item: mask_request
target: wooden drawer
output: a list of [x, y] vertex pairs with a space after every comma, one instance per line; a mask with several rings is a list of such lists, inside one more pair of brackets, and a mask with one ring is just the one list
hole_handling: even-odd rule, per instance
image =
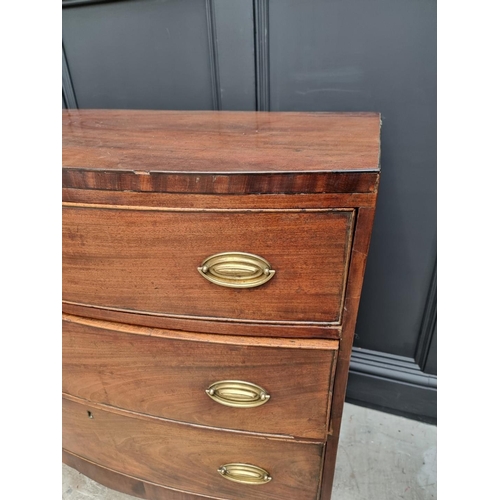
[[[326, 440], [332, 385], [332, 375], [336, 359], [338, 341], [269, 339], [194, 334], [130, 326], [66, 316], [63, 322], [63, 392], [88, 400], [151, 415], [207, 426], [320, 440]], [[215, 386], [213, 396], [209, 397], [206, 392], [215, 382], [235, 380], [251, 384], [240, 384], [228, 383]], [[260, 400], [260, 388], [264, 389], [270, 399]]]
[[[98, 205], [68, 204], [63, 208], [63, 300], [71, 304], [80, 304], [113, 310], [169, 317], [278, 324], [315, 323], [334, 325], [340, 323], [351, 243], [354, 210], [331, 209], [279, 210], [172, 210], [160, 207], [122, 207]], [[250, 288], [232, 288], [215, 284], [204, 278], [198, 270], [207, 257], [226, 252], [241, 252], [259, 256], [269, 263], [275, 274], [264, 284]], [[246, 272], [238, 262], [236, 267], [225, 271], [231, 273]]]
[[[111, 411], [75, 400], [63, 398], [63, 449], [103, 466], [136, 478], [194, 493], [232, 500], [282, 500], [286, 498], [297, 500], [316, 500], [320, 478], [324, 445], [263, 438], [230, 432], [200, 428], [116, 410]], [[233, 463], [242, 463], [257, 466], [267, 471], [272, 479], [264, 484], [242, 484], [226, 479], [217, 470], [222, 466]]]

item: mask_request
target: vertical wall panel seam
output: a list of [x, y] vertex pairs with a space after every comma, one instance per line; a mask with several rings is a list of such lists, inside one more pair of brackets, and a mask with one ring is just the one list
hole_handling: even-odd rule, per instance
[[415, 353], [415, 360], [422, 370], [424, 370], [432, 343], [432, 339], [436, 329], [437, 315], [437, 259], [436, 259], [430, 284], [426, 303], [422, 317], [422, 321]]
[[270, 95], [269, 40], [269, 0], [254, 0], [254, 16], [255, 50], [255, 64], [256, 86], [256, 106], [258, 111], [270, 111]]
[[63, 43], [62, 46], [62, 90], [64, 98], [67, 108], [72, 109], [78, 109], [78, 105], [71, 77]]
[[213, 2], [215, 0], [206, 0], [207, 27], [208, 37], [209, 59], [211, 77], [212, 97], [213, 110], [221, 110], [221, 104], [222, 100], [221, 98], [220, 77], [218, 55], [218, 50], [217, 35], [215, 13]]

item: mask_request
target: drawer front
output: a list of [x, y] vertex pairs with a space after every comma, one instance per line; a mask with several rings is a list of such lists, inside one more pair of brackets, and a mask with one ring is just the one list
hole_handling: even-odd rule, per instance
[[[316, 500], [320, 479], [323, 450], [323, 445], [318, 444], [271, 440], [229, 432], [206, 429], [114, 411], [109, 411], [68, 399], [63, 399], [63, 448], [73, 453], [110, 469], [141, 479], [189, 492], [233, 500], [282, 500], [287, 497], [296, 500]], [[227, 466], [225, 475], [241, 479], [241, 473], [229, 464], [240, 463], [257, 467], [265, 471], [272, 479], [261, 484], [243, 484], [225, 478], [222, 466]]]
[[[251, 211], [178, 211], [156, 208], [66, 205], [63, 209], [63, 300], [72, 303], [159, 316], [238, 321], [284, 323], [306, 322], [340, 324], [352, 232], [353, 210]], [[271, 271], [262, 270], [263, 284], [252, 282], [250, 288], [236, 288], [221, 286], [206, 278], [223, 276], [222, 281], [241, 284], [244, 275], [255, 276], [254, 270], [269, 263]], [[200, 272], [207, 258], [226, 252], [249, 254], [262, 258], [250, 264], [237, 256], [236, 262], [225, 257], [205, 263], [205, 273]]]
[[[88, 400], [151, 415], [208, 426], [321, 440], [326, 439], [333, 366], [336, 358], [336, 341], [302, 341], [295, 344], [312, 346], [308, 348], [274, 346], [280, 341], [266, 341], [256, 346], [253, 338], [236, 339], [230, 343], [215, 342], [213, 338], [222, 336], [170, 333], [184, 338], [164, 338], [165, 331], [74, 318], [63, 322], [63, 392]], [[292, 340], [287, 345], [294, 345]]]

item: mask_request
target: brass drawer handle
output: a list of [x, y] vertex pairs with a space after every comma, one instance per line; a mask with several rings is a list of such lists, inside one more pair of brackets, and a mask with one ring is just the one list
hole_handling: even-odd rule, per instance
[[230, 380], [216, 382], [210, 385], [206, 392], [209, 397], [220, 404], [227, 406], [241, 408], [248, 408], [257, 407], [262, 405], [269, 401], [270, 397], [266, 390], [259, 386], [250, 382]]
[[253, 465], [240, 463], [230, 463], [219, 467], [218, 472], [225, 478], [232, 481], [244, 484], [254, 485], [265, 484], [271, 481], [273, 479], [265, 469]]
[[268, 281], [274, 276], [275, 272], [268, 261], [259, 256], [247, 253], [239, 252], [226, 252], [213, 255], [204, 260], [198, 270], [202, 276], [211, 282], [220, 286], [235, 288], [248, 288], [260, 286]]

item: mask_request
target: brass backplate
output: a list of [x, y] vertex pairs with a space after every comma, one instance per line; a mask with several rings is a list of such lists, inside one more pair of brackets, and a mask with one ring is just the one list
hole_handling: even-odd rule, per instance
[[225, 252], [210, 256], [202, 262], [198, 269], [201, 275], [209, 281], [220, 286], [235, 288], [250, 288], [259, 286], [267, 282], [274, 276], [275, 272], [268, 261], [261, 257], [256, 255], [242, 252]]
[[260, 406], [269, 401], [270, 397], [266, 390], [259, 386], [250, 382], [235, 380], [225, 380], [213, 383], [206, 390], [207, 395], [212, 399], [220, 404], [227, 406], [241, 408], [251, 408]]
[[266, 484], [272, 480], [272, 478], [266, 470], [260, 467], [253, 465], [241, 463], [230, 463], [219, 467], [218, 472], [225, 478], [229, 480], [243, 484], [256, 485]]

